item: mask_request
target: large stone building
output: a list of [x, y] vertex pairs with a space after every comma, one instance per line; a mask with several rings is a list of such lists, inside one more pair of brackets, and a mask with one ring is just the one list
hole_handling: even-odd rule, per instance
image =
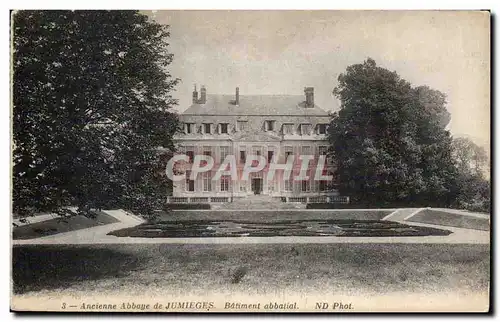
[[[326, 131], [330, 119], [329, 114], [314, 103], [314, 87], [305, 87], [305, 95], [240, 95], [238, 87], [233, 95], [209, 95], [206, 88], [202, 86], [199, 94], [194, 88], [192, 99], [192, 105], [179, 116], [184, 131], [175, 137], [179, 152], [191, 157], [200, 154], [212, 156], [216, 161], [213, 169], [217, 169], [227, 155], [235, 155], [239, 176], [249, 154], [262, 156], [267, 160], [284, 164], [289, 156], [294, 154], [296, 170], [298, 166], [297, 160], [299, 155], [314, 155], [314, 160], [310, 161], [309, 180], [294, 180], [293, 176], [288, 179], [283, 177], [283, 171], [277, 171], [272, 180], [268, 180], [269, 164], [260, 172], [250, 174], [248, 180], [239, 179], [234, 181], [228, 176], [223, 176], [217, 180], [213, 180], [213, 171], [200, 174], [196, 180], [190, 180], [189, 165], [186, 169], [187, 179], [174, 183], [173, 196], [169, 199], [174, 202], [227, 202], [239, 197], [258, 194], [280, 197], [283, 201], [320, 202], [329, 201], [333, 198], [339, 198], [331, 182], [314, 180], [314, 173], [319, 156], [327, 153]], [[326, 165], [323, 174], [330, 170]]]

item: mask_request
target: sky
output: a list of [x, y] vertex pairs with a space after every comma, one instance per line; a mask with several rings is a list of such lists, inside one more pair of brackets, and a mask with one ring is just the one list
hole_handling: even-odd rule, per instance
[[251, 94], [280, 94], [303, 95], [304, 87], [313, 86], [315, 91], [315, 103], [325, 110], [339, 110], [340, 103], [332, 94], [333, 88], [338, 84], [337, 78], [349, 65], [361, 63], [369, 57], [373, 58], [379, 66], [395, 71], [414, 86], [427, 85], [446, 94], [448, 103], [447, 108], [452, 118], [448, 127], [453, 135], [469, 137], [482, 146], [489, 147], [490, 133], [490, 47], [489, 14], [482, 12], [458, 11], [322, 11], [155, 11], [148, 13], [159, 23], [170, 25], [170, 51], [175, 55], [170, 70], [172, 75], [182, 80], [173, 96], [179, 99], [179, 111], [185, 110], [191, 103], [191, 97], [194, 84], [205, 85], [208, 94], [233, 94], [236, 86], [240, 88], [240, 95]]

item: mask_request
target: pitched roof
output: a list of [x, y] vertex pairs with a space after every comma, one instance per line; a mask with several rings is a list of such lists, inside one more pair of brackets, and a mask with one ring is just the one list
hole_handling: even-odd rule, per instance
[[181, 114], [186, 115], [275, 115], [304, 116], [328, 116], [328, 112], [320, 108], [316, 105], [311, 108], [304, 108], [304, 96], [298, 95], [240, 95], [239, 101], [239, 105], [234, 105], [235, 95], [207, 95], [207, 102], [204, 104], [193, 104]]

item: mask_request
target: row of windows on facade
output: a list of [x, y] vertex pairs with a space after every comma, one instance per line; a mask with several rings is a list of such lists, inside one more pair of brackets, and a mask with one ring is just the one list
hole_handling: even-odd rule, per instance
[[[195, 146], [184, 146], [179, 148], [179, 152], [185, 154], [189, 157], [189, 162], [193, 161], [195, 153]], [[219, 162], [223, 162], [228, 155], [232, 154], [231, 147], [227, 146], [219, 146]], [[313, 155], [313, 150], [312, 146], [305, 145], [300, 147], [300, 151], [301, 155]], [[284, 151], [285, 161], [294, 154], [294, 146], [285, 146]], [[239, 161], [242, 163], [246, 162], [247, 154], [246, 148], [240, 148], [239, 153]], [[209, 146], [203, 146], [203, 155], [214, 157], [213, 152], [213, 147]], [[257, 147], [252, 147], [251, 151], [253, 155], [261, 156], [264, 148], [256, 146]], [[328, 150], [328, 146], [318, 146], [318, 155], [327, 155]], [[275, 151], [268, 148], [267, 155], [267, 161], [272, 162], [275, 155]]]
[[[230, 134], [230, 123], [218, 123], [215, 127], [213, 123], [203, 123], [196, 131], [196, 123], [184, 123], [184, 132], [187, 134], [199, 133], [204, 134]], [[281, 133], [289, 135], [296, 134], [305, 135], [309, 135], [313, 134], [313, 125], [310, 123], [302, 123], [297, 127], [292, 123], [284, 123], [282, 126]], [[276, 132], [276, 121], [270, 120], [264, 121], [263, 130], [267, 132]], [[237, 127], [232, 129], [235, 131], [245, 131], [249, 130], [248, 125], [248, 121], [237, 121]], [[315, 134], [326, 134], [327, 130], [328, 124], [317, 124], [315, 128]]]
[[[311, 187], [311, 181], [305, 180], [301, 181], [283, 180], [283, 192], [293, 192], [294, 188], [294, 183], [300, 192], [325, 191], [328, 189], [328, 181], [318, 181], [317, 184], [313, 180], [313, 187]], [[213, 192], [214, 184], [212, 180], [212, 175], [210, 172], [202, 173], [202, 192]], [[221, 176], [219, 182], [219, 192], [229, 192], [231, 187], [231, 181], [230, 176]], [[195, 192], [195, 180], [189, 179], [191, 174], [189, 170], [188, 172], [187, 170], [185, 184], [186, 182], [185, 190], [189, 192]], [[239, 184], [240, 192], [247, 192], [247, 184]], [[273, 183], [268, 186], [268, 190], [273, 191], [275, 186]]]

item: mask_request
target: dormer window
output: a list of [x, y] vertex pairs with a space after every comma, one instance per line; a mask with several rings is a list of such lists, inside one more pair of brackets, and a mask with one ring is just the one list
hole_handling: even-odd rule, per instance
[[282, 130], [283, 132], [283, 134], [290, 135], [294, 133], [294, 127], [293, 129], [294, 125], [291, 123], [287, 123], [289, 124], [283, 124]]
[[206, 134], [212, 134], [212, 124], [210, 123], [203, 123], [203, 133]]
[[185, 123], [185, 132], [186, 134], [190, 134], [194, 133], [195, 124], [193, 123]]
[[275, 127], [275, 121], [273, 120], [266, 120], [265, 123], [265, 131], [274, 131]]
[[318, 124], [317, 127], [317, 134], [326, 134], [327, 128], [327, 124]]
[[312, 125], [312, 124], [305, 123], [300, 125], [300, 131], [301, 135], [311, 135]]
[[220, 128], [219, 128], [220, 130], [220, 134], [227, 134], [228, 132], [228, 123], [221, 123], [219, 124]]

